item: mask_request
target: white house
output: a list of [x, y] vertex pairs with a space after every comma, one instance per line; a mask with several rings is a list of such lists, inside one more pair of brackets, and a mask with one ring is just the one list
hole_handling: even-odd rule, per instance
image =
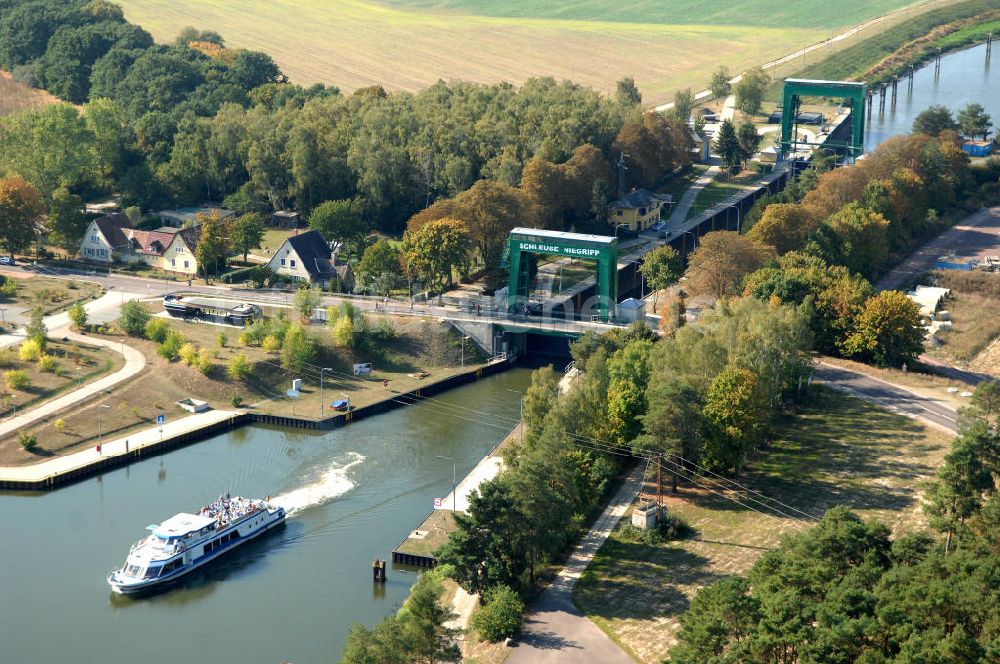
[[81, 242], [80, 255], [84, 260], [105, 263], [115, 261], [127, 263], [143, 263], [155, 268], [187, 275], [195, 275], [198, 269], [195, 253], [201, 226], [194, 226], [183, 229], [165, 227], [152, 231], [135, 229], [126, 215], [118, 213], [96, 219], [91, 222]]
[[336, 266], [333, 258], [330, 245], [318, 230], [313, 229], [287, 238], [277, 250], [266, 265], [274, 274], [325, 286], [334, 278], [347, 290], [353, 287], [353, 277], [348, 266]]

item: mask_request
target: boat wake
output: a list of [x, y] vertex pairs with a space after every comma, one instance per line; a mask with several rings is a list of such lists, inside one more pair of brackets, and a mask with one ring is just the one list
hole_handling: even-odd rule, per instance
[[322, 504], [347, 493], [356, 485], [348, 476], [348, 471], [353, 467], [363, 462], [366, 457], [356, 452], [350, 452], [347, 464], [337, 463], [322, 472], [315, 481], [307, 485], [272, 498], [271, 502], [284, 508], [289, 516], [293, 516], [297, 513], [310, 507]]

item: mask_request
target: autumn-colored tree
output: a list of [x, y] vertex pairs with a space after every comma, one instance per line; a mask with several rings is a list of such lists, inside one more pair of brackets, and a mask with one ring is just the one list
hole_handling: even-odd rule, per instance
[[534, 157], [525, 164], [521, 181], [521, 191], [528, 195], [537, 206], [542, 227], [557, 230], [562, 229], [565, 209], [569, 198], [569, 182], [562, 167], [539, 157]]
[[35, 232], [45, 210], [41, 195], [37, 188], [19, 176], [15, 175], [0, 179], [0, 240], [7, 252], [19, 252], [29, 246], [35, 236]]
[[912, 365], [923, 351], [923, 331], [920, 325], [919, 307], [901, 291], [883, 291], [868, 300], [857, 319], [856, 327], [844, 344], [846, 352], [850, 355], [873, 361], [880, 367], [899, 367], [904, 363]]
[[516, 188], [491, 180], [481, 180], [454, 198], [438, 202], [413, 216], [407, 224], [407, 232], [419, 231], [428, 223], [446, 218], [463, 222], [471, 240], [478, 251], [480, 259], [488, 270], [497, 268], [508, 233], [517, 226], [535, 226], [538, 215], [536, 207], [528, 194]]
[[886, 267], [889, 253], [888, 233], [889, 223], [881, 214], [867, 209], [856, 203], [852, 203], [840, 209], [825, 222], [838, 239], [840, 251], [840, 258], [838, 262], [853, 271], [869, 277], [873, 276]]
[[629, 187], [647, 186], [657, 181], [667, 172], [691, 163], [690, 150], [693, 144], [686, 124], [673, 117], [668, 118], [658, 113], [645, 113], [641, 123], [627, 123], [623, 125], [616, 138], [612, 149], [614, 157], [623, 152], [627, 155], [628, 170], [626, 174], [626, 182]]
[[195, 250], [195, 255], [199, 268], [204, 276], [217, 271], [225, 267], [226, 260], [231, 251], [230, 236], [231, 224], [214, 213], [211, 215], [199, 214], [200, 232]]
[[408, 271], [411, 275], [424, 280], [427, 286], [451, 285], [453, 270], [464, 271], [468, 266], [469, 254], [471, 247], [471, 239], [469, 229], [465, 222], [460, 220], [446, 218], [427, 223], [415, 232], [407, 231], [403, 240], [403, 254]]
[[860, 199], [870, 176], [866, 168], [857, 166], [831, 170], [819, 176], [815, 188], [806, 195], [801, 204], [811, 209], [815, 217], [819, 219], [825, 219], [845, 205]]
[[811, 209], [799, 204], [788, 203], [788, 204], [775, 203], [768, 206], [758, 222], [746, 233], [746, 237], [760, 244], [773, 246], [780, 255], [799, 248], [805, 243], [806, 239], [819, 225], [819, 221], [815, 216]]
[[761, 245], [733, 231], [717, 231], [705, 235], [700, 239], [697, 247], [689, 257], [687, 273], [690, 290], [695, 293], [707, 293], [719, 298], [734, 295], [740, 292], [744, 277], [760, 267], [775, 254], [773, 247]]

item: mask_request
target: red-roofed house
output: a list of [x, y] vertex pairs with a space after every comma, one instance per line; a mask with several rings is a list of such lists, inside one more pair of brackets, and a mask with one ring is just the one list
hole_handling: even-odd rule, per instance
[[192, 226], [184, 229], [165, 227], [151, 231], [135, 229], [126, 215], [118, 213], [99, 218], [91, 222], [81, 243], [80, 254], [84, 260], [108, 263], [114, 261], [132, 264], [141, 262], [157, 269], [189, 275], [196, 275], [198, 267], [194, 253], [200, 233], [200, 226]]

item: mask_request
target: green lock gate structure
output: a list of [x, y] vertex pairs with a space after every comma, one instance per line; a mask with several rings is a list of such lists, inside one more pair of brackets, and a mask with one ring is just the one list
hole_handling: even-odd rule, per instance
[[785, 79], [783, 86], [783, 94], [781, 132], [781, 147], [784, 154], [791, 154], [799, 145], [812, 146], [808, 141], [798, 141], [798, 118], [801, 96], [843, 98], [850, 104], [852, 128], [850, 143], [836, 144], [827, 141], [824, 146], [846, 148], [851, 158], [855, 159], [864, 153], [865, 120], [865, 105], [867, 97], [867, 85], [862, 82], [836, 81], [801, 79]]
[[507, 307], [508, 313], [515, 313], [527, 303], [530, 277], [530, 261], [522, 259], [524, 254], [549, 254], [596, 261], [596, 289], [597, 297], [593, 307], [601, 322], [609, 322], [615, 315], [618, 292], [618, 241], [615, 237], [573, 233], [519, 227], [512, 230], [508, 236], [503, 263], [509, 270], [509, 285]]

